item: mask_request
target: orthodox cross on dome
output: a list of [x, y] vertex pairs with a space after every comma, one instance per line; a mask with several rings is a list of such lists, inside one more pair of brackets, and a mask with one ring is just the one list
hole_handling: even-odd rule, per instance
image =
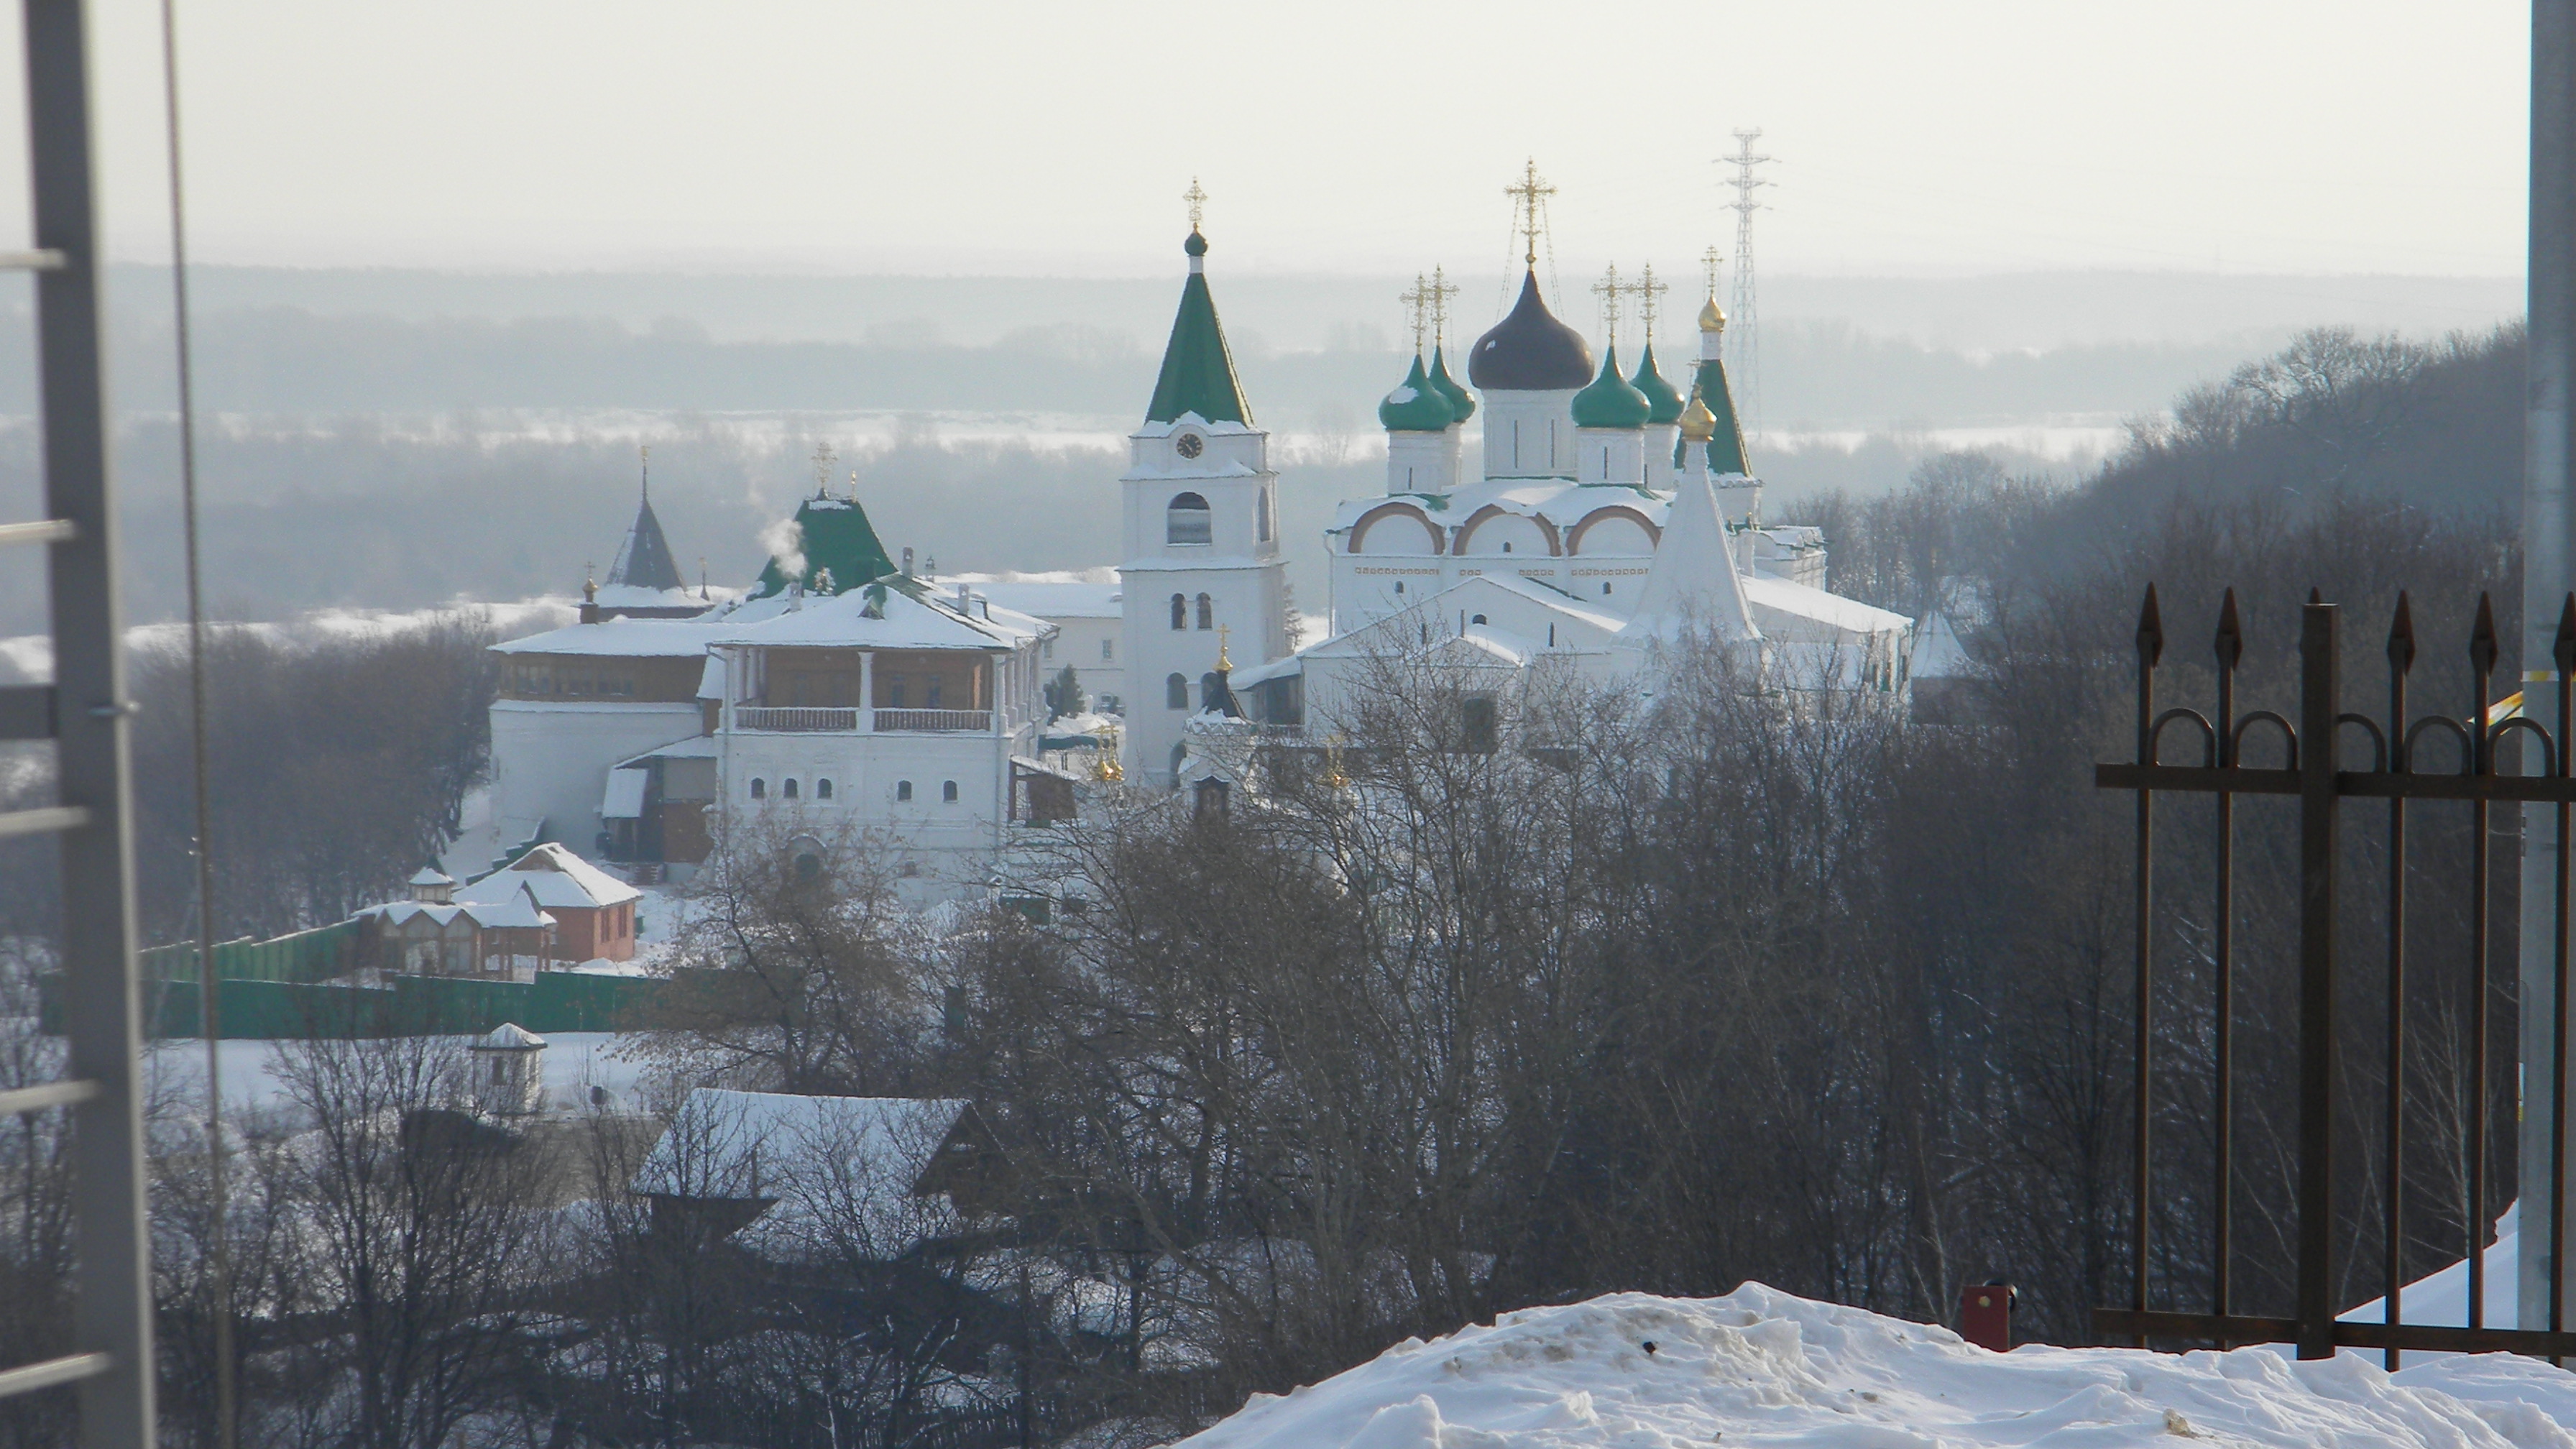
[[1620, 283], [1615, 263], [1605, 267], [1602, 281], [1593, 285], [1590, 290], [1601, 299], [1603, 319], [1609, 347], [1615, 350], [1622, 305], [1621, 298], [1633, 288]]
[[1458, 285], [1445, 282], [1445, 269], [1435, 265], [1430, 292], [1430, 304], [1432, 312], [1432, 331], [1435, 345], [1445, 344], [1445, 328], [1449, 300], [1459, 292]]
[[817, 485], [816, 498], [828, 497], [828, 469], [838, 456], [828, 441], [818, 441], [812, 460], [815, 466]]
[[650, 449], [649, 444], [639, 445], [639, 457], [641, 469], [641, 492], [644, 499], [649, 503], [649, 459]]
[[1216, 669], [1223, 673], [1230, 673], [1232, 668], [1229, 655], [1230, 626], [1220, 625], [1218, 631], [1220, 635], [1220, 651]]
[[1187, 206], [1190, 225], [1193, 233], [1200, 231], [1203, 217], [1203, 206], [1208, 196], [1201, 187], [1197, 177], [1193, 176], [1190, 187], [1181, 195]]
[[1422, 353], [1427, 321], [1432, 310], [1437, 306], [1436, 295], [1421, 273], [1417, 273], [1413, 286], [1399, 295], [1399, 300], [1406, 306], [1416, 354]]
[[1520, 184], [1506, 188], [1506, 194], [1515, 198], [1516, 212], [1516, 229], [1522, 231], [1525, 241], [1525, 264], [1534, 268], [1540, 227], [1540, 214], [1544, 198], [1556, 194], [1556, 188], [1542, 180], [1536, 171], [1533, 157], [1525, 161], [1525, 176]]
[[1640, 280], [1627, 286], [1624, 290], [1638, 297], [1642, 332], [1647, 344], [1652, 343], [1659, 304], [1659, 296], [1670, 289], [1667, 283], [1658, 282], [1650, 261], [1642, 267]]
[[1723, 263], [1723, 258], [1719, 250], [1713, 245], [1704, 250], [1702, 260], [1706, 281], [1706, 293], [1709, 299], [1714, 299], [1718, 284], [1719, 273]]

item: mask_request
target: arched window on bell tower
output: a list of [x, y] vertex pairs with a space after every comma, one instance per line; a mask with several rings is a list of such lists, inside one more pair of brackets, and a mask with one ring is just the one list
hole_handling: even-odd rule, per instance
[[1188, 600], [1184, 594], [1176, 593], [1171, 596], [1169, 604], [1170, 614], [1170, 627], [1176, 631], [1185, 629], [1187, 625]]
[[1203, 592], [1197, 595], [1196, 604], [1197, 628], [1203, 631], [1214, 628], [1212, 596]]

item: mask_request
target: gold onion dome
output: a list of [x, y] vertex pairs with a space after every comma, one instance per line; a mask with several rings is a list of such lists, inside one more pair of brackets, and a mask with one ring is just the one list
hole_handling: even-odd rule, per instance
[[1717, 421], [1714, 414], [1706, 405], [1699, 388], [1695, 385], [1679, 421], [1679, 435], [1684, 440], [1692, 442], [1707, 442], [1714, 437]]
[[1700, 331], [1704, 333], [1721, 332], [1726, 324], [1726, 318], [1712, 296], [1704, 304], [1698, 315], [1697, 324]]

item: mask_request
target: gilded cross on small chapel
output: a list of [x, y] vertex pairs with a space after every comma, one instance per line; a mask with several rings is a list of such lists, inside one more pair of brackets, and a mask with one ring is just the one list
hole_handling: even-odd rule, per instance
[[1433, 324], [1432, 333], [1435, 344], [1445, 344], [1445, 328], [1449, 300], [1459, 292], [1458, 285], [1445, 282], [1445, 269], [1435, 265], [1430, 292]]
[[1655, 279], [1653, 267], [1650, 262], [1643, 266], [1640, 279], [1624, 289], [1638, 297], [1642, 332], [1647, 344], [1653, 341], [1660, 294], [1669, 291], [1669, 286]]
[[818, 441], [812, 460], [815, 466], [817, 485], [817, 498], [827, 496], [828, 469], [837, 456], [828, 441]]
[[1702, 258], [1706, 280], [1707, 296], [1712, 300], [1717, 296], [1719, 275], [1724, 258], [1713, 244], [1704, 251]]
[[1204, 203], [1208, 196], [1200, 186], [1198, 178], [1193, 176], [1190, 186], [1182, 195], [1188, 209], [1188, 215], [1192, 232], [1196, 234], [1201, 228]]
[[1416, 354], [1422, 353], [1427, 320], [1430, 310], [1437, 305], [1434, 293], [1422, 274], [1417, 272], [1413, 286], [1399, 295], [1399, 300], [1406, 306]]
[[1621, 299], [1631, 289], [1620, 283], [1615, 263], [1605, 267], [1602, 281], [1593, 285], [1590, 290], [1602, 300], [1602, 309], [1609, 348], [1615, 349], [1622, 305]]

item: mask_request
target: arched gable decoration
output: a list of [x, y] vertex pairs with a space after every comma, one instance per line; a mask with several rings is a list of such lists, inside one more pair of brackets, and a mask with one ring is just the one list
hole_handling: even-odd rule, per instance
[[1410, 503], [1397, 501], [1381, 504], [1364, 512], [1352, 526], [1346, 548], [1346, 553], [1355, 554], [1362, 552], [1365, 538], [1375, 523], [1393, 516], [1402, 516], [1417, 522], [1424, 531], [1430, 554], [1437, 555], [1443, 551], [1443, 530], [1419, 507]]
[[1641, 511], [1624, 505], [1612, 505], [1597, 509], [1585, 515], [1566, 535], [1567, 552], [1579, 554], [1586, 535], [1597, 522], [1614, 517], [1627, 518], [1642, 527], [1653, 542], [1659, 547], [1662, 529]]
[[1463, 556], [1476, 529], [1489, 519], [1500, 516], [1525, 518], [1536, 525], [1547, 542], [1550, 556], [1562, 556], [1565, 550], [1558, 531], [1551, 521], [1540, 515], [1520, 514], [1496, 505], [1491, 504], [1479, 509], [1459, 526], [1451, 542], [1450, 553]]

